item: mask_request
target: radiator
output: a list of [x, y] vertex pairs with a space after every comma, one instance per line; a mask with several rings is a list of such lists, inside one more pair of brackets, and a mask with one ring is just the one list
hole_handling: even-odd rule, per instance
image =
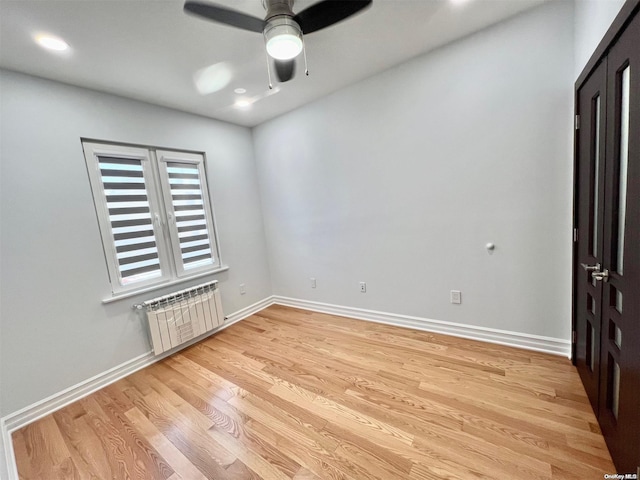
[[182, 345], [190, 340], [215, 329], [223, 323], [224, 317], [217, 281], [212, 281], [134, 305], [136, 309], [146, 311], [152, 345], [155, 355], [162, 353]]

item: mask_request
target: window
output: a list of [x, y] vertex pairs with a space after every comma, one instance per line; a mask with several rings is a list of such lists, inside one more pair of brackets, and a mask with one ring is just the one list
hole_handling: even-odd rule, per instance
[[110, 278], [114, 295], [208, 273], [220, 267], [213, 217], [208, 194], [203, 154], [82, 141]]

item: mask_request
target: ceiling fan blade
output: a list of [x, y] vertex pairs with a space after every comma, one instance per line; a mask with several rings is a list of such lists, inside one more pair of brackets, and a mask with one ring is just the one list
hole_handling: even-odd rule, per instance
[[275, 60], [275, 67], [276, 75], [280, 83], [286, 82], [292, 79], [295, 73], [295, 59], [289, 60]]
[[308, 34], [330, 26], [343, 20], [369, 6], [373, 0], [325, 0], [315, 4], [295, 15], [294, 19], [300, 26], [304, 34]]
[[256, 17], [251, 16], [238, 11], [228, 9], [222, 6], [195, 1], [187, 0], [184, 6], [186, 12], [194, 14], [212, 21], [228, 25], [253, 32], [262, 33], [265, 25], [265, 21]]

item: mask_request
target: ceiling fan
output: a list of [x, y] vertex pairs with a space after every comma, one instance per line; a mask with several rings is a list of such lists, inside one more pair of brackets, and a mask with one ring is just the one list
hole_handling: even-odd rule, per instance
[[[274, 59], [276, 75], [280, 82], [285, 82], [293, 78], [295, 71], [295, 59], [304, 49], [303, 35], [309, 34], [337, 23], [357, 13], [370, 5], [373, 0], [325, 0], [317, 3], [296, 14], [292, 10], [294, 0], [261, 0], [267, 12], [265, 18], [261, 19], [247, 14], [218, 5], [192, 0], [187, 0], [184, 6], [185, 11], [212, 21], [228, 25], [245, 30], [263, 34], [265, 40], [267, 54]], [[271, 80], [268, 87], [272, 88]]]

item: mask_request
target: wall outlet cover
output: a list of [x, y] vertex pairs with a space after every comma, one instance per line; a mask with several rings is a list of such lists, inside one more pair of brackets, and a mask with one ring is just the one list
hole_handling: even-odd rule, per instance
[[461, 304], [461, 291], [455, 290], [451, 290], [450, 295], [450, 302], [453, 304]]

